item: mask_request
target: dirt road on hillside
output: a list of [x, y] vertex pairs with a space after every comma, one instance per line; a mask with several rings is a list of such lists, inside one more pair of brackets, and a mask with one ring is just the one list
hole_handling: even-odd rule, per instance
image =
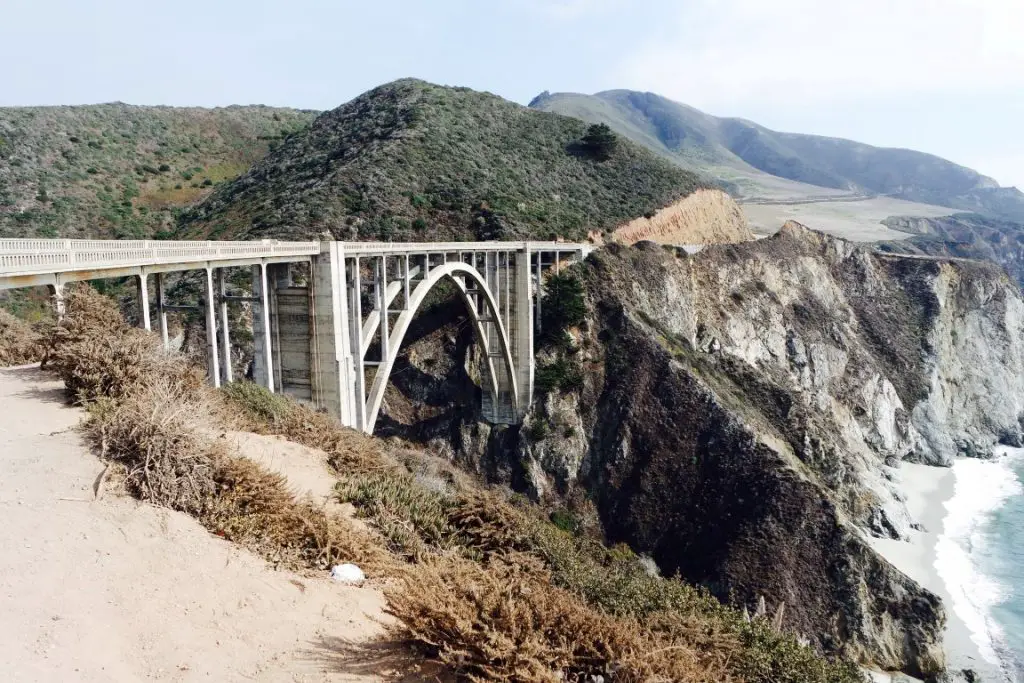
[[381, 631], [382, 599], [376, 589], [343, 587], [324, 577], [310, 577], [269, 569], [263, 560], [209, 534], [189, 517], [106, 492], [96, 501], [93, 487], [103, 467], [75, 431], [83, 412], [65, 405], [61, 384], [35, 368], [0, 369], [0, 650], [0, 681], [217, 681], [306, 682], [373, 681], [400, 656], [363, 645]]

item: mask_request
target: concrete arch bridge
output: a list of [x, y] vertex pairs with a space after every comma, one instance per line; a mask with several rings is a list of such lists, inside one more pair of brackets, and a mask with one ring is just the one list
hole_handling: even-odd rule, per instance
[[[240, 301], [253, 305], [254, 379], [270, 390], [288, 393], [336, 416], [344, 424], [371, 434], [383, 403], [386, 386], [407, 330], [428, 294], [442, 281], [451, 282], [468, 312], [481, 353], [483, 414], [491, 423], [520, 423], [532, 400], [534, 367], [533, 330], [540, 324], [545, 274], [586, 257], [593, 245], [552, 242], [385, 243], [48, 240], [0, 239], [0, 289], [49, 285], [61, 314], [64, 288], [69, 282], [116, 277], [134, 277], [138, 293], [140, 326], [151, 330], [153, 313], [165, 346], [169, 345], [167, 312], [193, 308], [205, 313], [209, 378], [214, 385], [233, 381], [228, 307]], [[171, 305], [166, 302], [165, 277], [168, 272], [203, 271], [204, 293], [194, 305]], [[226, 271], [230, 268], [251, 269], [252, 293], [231, 293]]]

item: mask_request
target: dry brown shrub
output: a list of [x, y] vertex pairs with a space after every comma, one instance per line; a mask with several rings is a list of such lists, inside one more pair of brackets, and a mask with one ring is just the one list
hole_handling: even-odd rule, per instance
[[26, 364], [40, 361], [43, 357], [44, 337], [37, 327], [13, 315], [6, 310], [0, 309], [0, 366], [6, 366]]
[[181, 354], [165, 351], [155, 335], [127, 325], [113, 301], [88, 287], [80, 286], [70, 290], [66, 298], [64, 319], [54, 327], [47, 342], [46, 364], [58, 372], [69, 392], [77, 402], [86, 402], [102, 397], [119, 398], [159, 376], [180, 385], [183, 390], [203, 387], [205, 374]]
[[507, 562], [494, 562], [485, 566], [458, 557], [430, 560], [411, 569], [398, 587], [387, 590], [388, 611], [400, 621], [396, 634], [413, 640], [433, 656], [473, 681], [539, 681], [592, 680], [595, 675], [622, 682], [657, 681], [725, 682], [738, 680], [729, 676], [722, 656], [715, 652], [699, 652], [676, 639], [650, 632], [634, 619], [614, 617], [588, 607], [571, 594]]
[[127, 489], [138, 498], [191, 514], [213, 532], [250, 548], [276, 563], [292, 567], [327, 568], [341, 561], [358, 562], [371, 572], [387, 565], [388, 557], [377, 541], [348, 521], [308, 501], [296, 500], [284, 477], [266, 471], [248, 459], [239, 457], [217, 436], [211, 417], [216, 394], [204, 387], [195, 388], [167, 376], [156, 375], [132, 386], [132, 391], [114, 398], [104, 397], [92, 404], [86, 431], [104, 456], [124, 466]]
[[203, 436], [201, 420], [209, 413], [209, 400], [203, 391], [185, 391], [168, 378], [157, 376], [144, 385], [137, 385], [132, 393], [115, 398], [104, 397], [92, 406], [86, 429], [103, 457], [121, 463], [125, 468], [125, 483], [130, 493], [142, 499], [201, 517], [209, 512], [217, 490], [215, 476], [218, 464], [225, 456], [224, 447]]
[[222, 461], [216, 475], [220, 492], [215, 510], [208, 518], [208, 525], [216, 532], [250, 547], [277, 563], [321, 569], [327, 569], [340, 562], [355, 562], [368, 572], [383, 572], [393, 564], [391, 557], [381, 546], [378, 540], [358, 529], [347, 519], [329, 513], [309, 500], [296, 500], [283, 476], [263, 470], [259, 465], [245, 458], [230, 458]]

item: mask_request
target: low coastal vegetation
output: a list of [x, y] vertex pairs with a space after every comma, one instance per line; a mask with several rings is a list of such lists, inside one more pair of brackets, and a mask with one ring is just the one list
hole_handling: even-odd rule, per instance
[[[472, 478], [428, 454], [361, 435], [310, 409], [245, 382], [218, 391], [205, 387], [201, 372], [179, 355], [162, 350], [157, 337], [124, 325], [112, 303], [84, 286], [68, 295], [66, 316], [48, 337], [49, 362], [90, 415], [84, 431], [109, 465], [103, 481], [122, 480], [132, 495], [194, 515], [214, 533], [238, 542], [280, 565], [324, 569], [339, 561], [355, 561], [384, 582], [389, 611], [397, 620], [390, 633], [469, 680], [544, 681], [571, 680], [754, 682], [849, 683], [863, 679], [851, 663], [823, 658], [762, 616], [750, 618], [678, 579], [661, 577], [624, 545], [611, 548], [552, 523], [527, 501], [480, 485]], [[325, 452], [337, 473], [339, 499], [352, 503], [368, 527], [294, 497], [281, 476], [265, 471], [219, 438], [229, 428], [277, 435]]]
[[314, 117], [314, 112], [258, 106], [237, 106], [214, 109], [134, 106], [116, 103], [86, 106], [0, 108], [0, 237], [64, 237], [136, 239], [168, 237], [180, 210], [208, 196], [216, 186], [245, 172], [253, 163], [297, 131], [305, 128]]
[[182, 216], [181, 230], [188, 236], [306, 239], [328, 233], [341, 240], [550, 239], [584, 239], [589, 232], [609, 230], [638, 216], [652, 213], [704, 186], [697, 176], [600, 126], [591, 128], [578, 119], [535, 111], [490, 94], [407, 79], [382, 85], [317, 118], [307, 130], [292, 136], [244, 175], [218, 188], [207, 200]]

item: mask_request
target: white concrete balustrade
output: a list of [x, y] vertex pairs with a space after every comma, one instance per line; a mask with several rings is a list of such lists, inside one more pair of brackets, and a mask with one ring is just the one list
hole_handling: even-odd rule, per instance
[[[0, 239], [0, 289], [46, 285], [52, 289], [58, 314], [62, 312], [63, 290], [66, 283], [101, 278], [134, 277], [139, 296], [139, 325], [149, 330], [153, 306], [164, 346], [169, 345], [168, 310], [202, 309], [207, 333], [208, 370], [213, 385], [233, 381], [230, 305], [251, 304], [255, 348], [252, 377], [272, 391], [287, 392], [337, 416], [343, 424], [372, 433], [384, 401], [386, 386], [406, 333], [428, 293], [441, 281], [453, 282], [477, 334], [484, 417], [496, 423], [517, 423], [524, 417], [532, 398], [534, 366], [533, 334], [539, 322], [546, 272], [586, 257], [593, 245], [550, 242], [361, 243], [256, 241], [137, 241]], [[173, 306], [166, 301], [166, 272], [201, 270], [203, 294], [197, 303]], [[231, 294], [226, 269], [247, 267], [251, 272], [251, 291]], [[150, 301], [149, 276], [156, 278], [155, 301]]]

